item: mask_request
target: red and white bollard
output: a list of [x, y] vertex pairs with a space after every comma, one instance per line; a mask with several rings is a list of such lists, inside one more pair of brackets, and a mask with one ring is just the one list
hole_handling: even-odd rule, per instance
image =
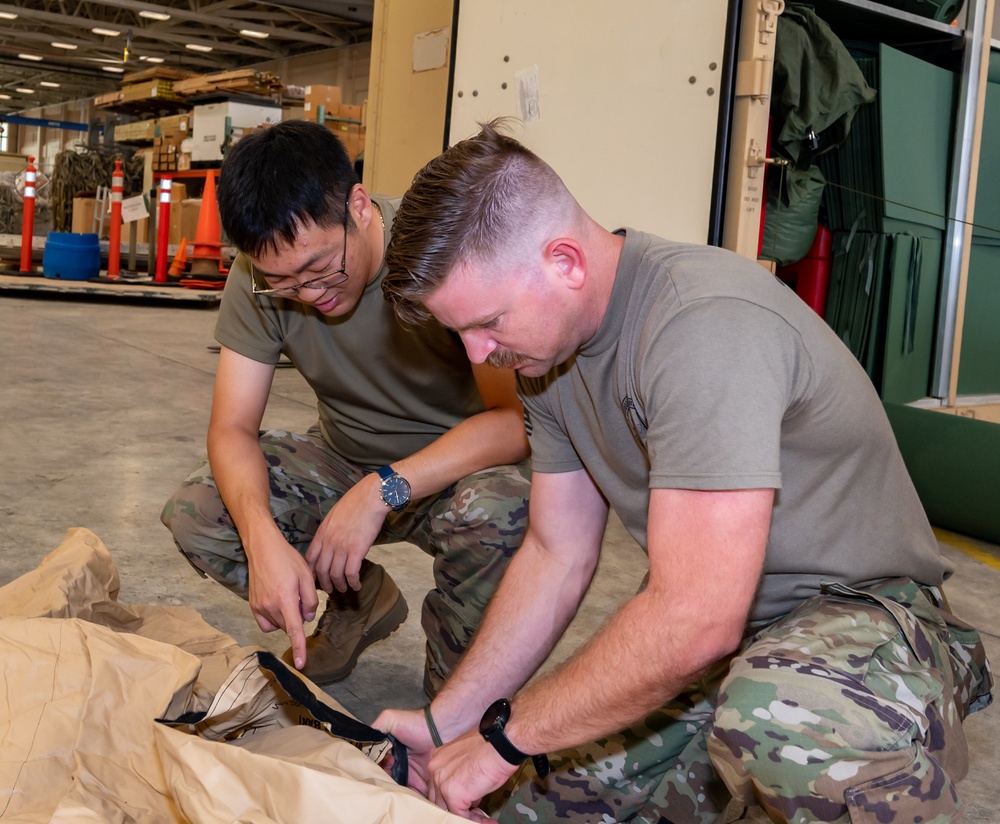
[[27, 166], [25, 170], [25, 179], [23, 201], [22, 230], [22, 239], [20, 269], [21, 273], [29, 273], [32, 269], [33, 236], [36, 186], [36, 177], [37, 171], [34, 165], [35, 156], [29, 156]]
[[111, 208], [109, 234], [109, 249], [107, 275], [108, 279], [117, 279], [120, 272], [123, 186], [124, 178], [121, 160], [116, 160], [112, 177], [111, 200]]
[[170, 227], [170, 211], [172, 179], [165, 178], [160, 181], [158, 222], [157, 227], [157, 244], [154, 283], [167, 283], [167, 262]]

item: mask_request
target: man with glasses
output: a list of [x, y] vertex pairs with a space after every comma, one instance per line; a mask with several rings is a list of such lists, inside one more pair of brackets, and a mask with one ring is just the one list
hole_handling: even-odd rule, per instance
[[[230, 242], [240, 250], [227, 279], [215, 334], [221, 347], [208, 434], [208, 460], [196, 467], [164, 507], [161, 517], [184, 556], [199, 570], [247, 600], [262, 630], [284, 629], [291, 643], [285, 658], [321, 686], [347, 677], [365, 647], [389, 635], [407, 616], [406, 602], [386, 571], [364, 557], [372, 545], [408, 540], [434, 556], [435, 587], [423, 602], [422, 623], [428, 639], [424, 691], [435, 694], [469, 642], [485, 606], [524, 533], [527, 515], [527, 441], [511, 374], [470, 363], [457, 336], [439, 326], [409, 328], [399, 323], [382, 295], [383, 261], [398, 201], [369, 195], [359, 182], [343, 146], [324, 125], [290, 120], [244, 137], [229, 151], [217, 185], [220, 219]], [[260, 428], [276, 364], [285, 354], [317, 394], [319, 422], [303, 434]], [[316, 618], [319, 587], [330, 596], [314, 633], [306, 639], [302, 624]]]

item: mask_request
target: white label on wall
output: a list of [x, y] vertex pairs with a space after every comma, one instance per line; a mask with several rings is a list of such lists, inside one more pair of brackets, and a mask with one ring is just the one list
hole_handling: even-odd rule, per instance
[[525, 123], [540, 120], [538, 66], [534, 64], [531, 68], [522, 69], [515, 74], [517, 84], [520, 118]]
[[418, 72], [442, 68], [447, 65], [449, 43], [450, 27], [415, 34], [413, 44], [413, 71]]

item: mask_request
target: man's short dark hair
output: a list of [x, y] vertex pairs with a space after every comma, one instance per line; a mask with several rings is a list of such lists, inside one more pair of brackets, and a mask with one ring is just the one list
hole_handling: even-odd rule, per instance
[[392, 225], [392, 235], [386, 256], [387, 273], [381, 287], [402, 321], [419, 324], [430, 317], [423, 303], [455, 267], [466, 262], [501, 256], [506, 252], [520, 226], [529, 225], [540, 203], [539, 193], [562, 182], [546, 163], [516, 140], [500, 132], [503, 120], [482, 125], [478, 135], [458, 143], [430, 162], [419, 172], [402, 200]]
[[332, 228], [343, 224], [347, 194], [359, 181], [345, 149], [335, 135], [323, 125], [302, 120], [289, 120], [244, 136], [229, 149], [219, 177], [217, 195], [221, 223], [231, 243], [248, 255], [257, 256], [266, 250], [277, 252], [279, 244], [292, 244], [302, 226], [311, 222], [323, 228]]

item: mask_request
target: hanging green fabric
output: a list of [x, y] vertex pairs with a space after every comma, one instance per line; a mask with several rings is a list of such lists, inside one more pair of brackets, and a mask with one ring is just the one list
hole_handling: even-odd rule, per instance
[[840, 145], [846, 138], [856, 111], [860, 106], [873, 101], [876, 93], [866, 82], [859, 67], [844, 45], [825, 22], [808, 6], [790, 3], [778, 19], [771, 104], [776, 144], [798, 169], [809, 167], [818, 156]]
[[825, 22], [808, 6], [790, 3], [778, 19], [771, 102], [773, 144], [772, 153], [790, 160], [785, 174], [768, 173], [768, 196], [762, 256], [785, 266], [801, 259], [812, 244], [818, 221], [824, 178], [813, 164], [818, 157], [842, 144], [848, 135], [853, 118], [859, 107], [874, 100], [876, 93], [866, 82], [860, 69], [844, 45]]

